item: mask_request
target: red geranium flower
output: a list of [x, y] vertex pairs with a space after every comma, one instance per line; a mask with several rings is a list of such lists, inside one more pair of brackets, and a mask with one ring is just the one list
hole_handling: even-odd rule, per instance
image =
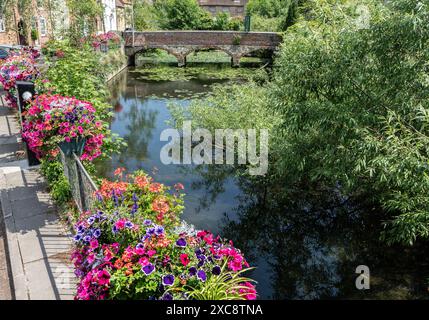
[[190, 263], [190, 258], [189, 260], [188, 254], [181, 254], [180, 256], [180, 260], [183, 265], [186, 266]]

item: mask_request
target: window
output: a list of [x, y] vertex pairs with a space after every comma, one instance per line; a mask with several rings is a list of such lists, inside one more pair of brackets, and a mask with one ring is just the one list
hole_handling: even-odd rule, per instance
[[47, 35], [47, 31], [46, 20], [45, 18], [41, 17], [39, 21], [40, 27], [40, 33], [42, 37], [43, 35], [43, 37]]
[[3, 16], [0, 15], [0, 32], [5, 32], [6, 30], [5, 24], [5, 20]]

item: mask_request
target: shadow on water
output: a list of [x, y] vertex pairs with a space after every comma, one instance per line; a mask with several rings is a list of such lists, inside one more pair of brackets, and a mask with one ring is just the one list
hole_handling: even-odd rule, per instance
[[[129, 172], [140, 169], [156, 173], [155, 180], [170, 185], [180, 181], [184, 184], [186, 191], [184, 219], [198, 228], [211, 230], [233, 240], [236, 246], [242, 249], [251, 264], [257, 267], [252, 276], [258, 281], [258, 291], [261, 298], [286, 299], [401, 299], [428, 298], [429, 260], [427, 243], [420, 243], [413, 247], [387, 246], [379, 240], [381, 221], [388, 218], [381, 209], [375, 208], [364, 199], [349, 199], [341, 196], [338, 190], [328, 190], [316, 185], [303, 185], [292, 189], [284, 187], [282, 182], [259, 178], [249, 178], [234, 175], [234, 168], [223, 166], [198, 167], [171, 165], [165, 166], [160, 162], [159, 153], [164, 143], [159, 140], [161, 131], [169, 127], [166, 123], [171, 117], [167, 107], [168, 102], [175, 102], [187, 106], [195, 93], [208, 93], [211, 84], [217, 81], [140, 81], [136, 73], [126, 72], [112, 83], [115, 115], [111, 125], [112, 131], [124, 137], [129, 147], [111, 160], [97, 164], [102, 176], [112, 177], [113, 170], [118, 166], [125, 167]], [[370, 290], [356, 290], [355, 281], [357, 276], [355, 272], [357, 265], [367, 265], [370, 270]]]

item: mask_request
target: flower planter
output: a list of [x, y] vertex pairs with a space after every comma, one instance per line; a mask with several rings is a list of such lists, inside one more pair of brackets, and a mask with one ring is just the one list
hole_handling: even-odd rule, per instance
[[59, 154], [58, 146], [64, 152], [66, 156], [70, 156], [74, 153], [80, 156], [82, 160], [87, 160], [91, 161], [101, 155], [101, 148], [104, 136], [102, 123], [96, 119], [95, 110], [91, 103], [79, 100], [69, 97], [64, 97], [57, 95], [47, 95], [43, 94], [35, 97], [31, 102], [30, 106], [27, 111], [23, 125], [23, 137], [28, 141], [30, 148], [40, 157], [46, 157], [53, 160]]
[[74, 138], [69, 142], [64, 141], [58, 144], [60, 148], [66, 156], [71, 157], [74, 152], [79, 157], [83, 154], [84, 150], [84, 147], [86, 142], [86, 138]]

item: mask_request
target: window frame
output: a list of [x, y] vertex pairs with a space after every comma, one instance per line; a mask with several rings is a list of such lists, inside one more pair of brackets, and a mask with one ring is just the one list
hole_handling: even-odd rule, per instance
[[47, 22], [45, 17], [40, 17], [39, 19], [40, 35], [42, 37], [46, 37], [48, 32], [47, 29]]

